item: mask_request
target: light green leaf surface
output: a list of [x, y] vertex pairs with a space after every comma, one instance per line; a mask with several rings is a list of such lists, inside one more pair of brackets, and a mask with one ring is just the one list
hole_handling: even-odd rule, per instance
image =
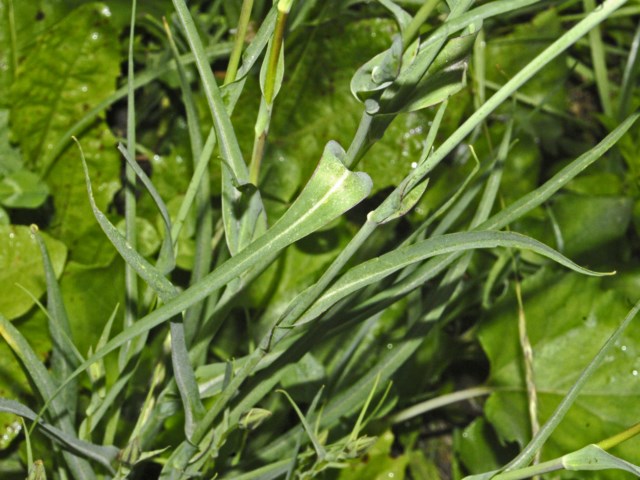
[[[46, 290], [45, 275], [38, 245], [29, 228], [25, 226], [0, 225], [0, 285], [0, 289], [3, 293], [0, 297], [0, 311], [7, 319], [12, 319], [24, 314], [34, 305], [34, 301], [24, 291], [18, 284], [26, 289], [37, 298]], [[44, 240], [50, 253], [51, 260], [56, 276], [60, 276], [64, 267], [67, 255], [67, 249], [64, 244], [43, 233]]]
[[47, 185], [43, 183], [37, 175], [26, 170], [19, 170], [4, 176], [0, 176], [0, 204], [10, 208], [36, 208], [42, 205], [46, 199], [49, 193]]
[[[44, 34], [20, 65], [17, 79], [12, 88], [11, 125], [15, 141], [19, 144], [26, 166], [43, 175], [53, 194], [54, 214], [50, 232], [65, 242], [72, 252], [72, 258], [87, 263], [95, 263], [98, 249], [76, 250], [81, 238], [99, 231], [91, 217], [86, 192], [82, 185], [82, 172], [75, 149], [67, 150], [54, 162], [47, 155], [67, 129], [88, 110], [115, 89], [115, 81], [119, 73], [119, 52], [116, 33], [102, 4], [90, 3], [76, 9]], [[116, 141], [100, 120], [86, 131], [82, 138], [91, 172], [96, 180], [97, 202], [101, 209], [105, 209], [120, 186], [119, 177], [119, 160], [113, 147]]]
[[626, 471], [640, 477], [640, 467], [633, 464], [611, 454], [596, 445], [592, 444], [562, 457], [562, 463], [565, 469], [573, 471], [598, 470], [615, 469]]
[[[522, 282], [528, 334], [533, 348], [534, 372], [539, 401], [539, 412], [541, 423], [546, 420], [575, 381], [582, 370], [625, 316], [628, 309], [627, 300], [619, 294], [605, 287], [602, 280], [569, 274], [558, 276], [544, 270]], [[625, 429], [637, 420], [628, 413], [635, 408], [635, 398], [640, 392], [640, 365], [636, 352], [640, 351], [640, 344], [630, 328], [586, 385], [571, 409], [547, 442], [543, 450], [543, 459], [554, 458], [580, 448], [587, 442], [594, 443]], [[491, 362], [491, 384], [503, 390], [492, 394], [486, 405], [486, 413], [502, 439], [526, 444], [530, 436], [526, 410], [526, 396], [521, 364], [522, 360], [518, 339], [516, 318], [517, 312], [514, 296], [510, 294], [489, 312], [479, 331], [479, 338]], [[638, 462], [638, 441], [634, 439], [620, 446], [619, 455], [633, 462]]]
[[110, 23], [110, 16], [105, 14], [104, 6], [97, 3], [89, 3], [75, 10], [44, 35], [20, 66], [11, 91], [12, 100], [11, 121], [13, 132], [19, 140], [26, 163], [40, 172], [46, 172], [51, 165], [41, 163], [45, 152], [53, 147], [62, 133], [87, 110], [115, 89], [115, 77], [119, 74], [117, 35]]

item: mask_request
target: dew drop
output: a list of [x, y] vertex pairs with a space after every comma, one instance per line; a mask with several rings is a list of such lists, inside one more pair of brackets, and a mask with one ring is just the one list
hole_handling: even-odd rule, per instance
[[153, 161], [157, 162], [161, 161], [161, 157], [159, 155], [155, 154], [153, 157]]
[[99, 37], [99, 33], [95, 32], [94, 31], [91, 35], [91, 39], [95, 41], [96, 39], [97, 41]]
[[9, 238], [12, 239], [16, 238], [15, 237], [15, 233], [11, 232], [9, 234]]
[[184, 160], [183, 159], [181, 156], [177, 156], [176, 159], [176, 163], [180, 164], [183, 163]]
[[85, 85], [84, 84], [81, 88], [81, 91], [86, 93], [88, 91], [88, 87]]
[[393, 472], [389, 472], [387, 476], [389, 477], [387, 478], [394, 478], [395, 474]]
[[112, 14], [108, 6], [104, 6], [101, 10], [101, 14], [106, 17], [111, 17]]
[[411, 168], [413, 169], [417, 168], [418, 165], [417, 162], [412, 162], [411, 164]]
[[638, 376], [638, 370], [634, 369], [632, 372], [633, 377], [634, 376]]
[[393, 344], [392, 343], [388, 343], [390, 344], [387, 344], [387, 349], [390, 350], [393, 348]]
[[625, 345], [623, 345], [620, 347], [621, 351], [626, 352], [627, 350], [627, 346]]

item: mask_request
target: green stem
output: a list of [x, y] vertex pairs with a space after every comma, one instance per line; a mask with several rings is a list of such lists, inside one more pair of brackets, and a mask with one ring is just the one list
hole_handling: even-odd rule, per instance
[[224, 81], [224, 85], [231, 83], [235, 81], [247, 31], [253, 5], [253, 0], [243, 0], [235, 39], [233, 49], [230, 56]]
[[629, 439], [639, 434], [640, 434], [640, 422], [639, 422], [626, 430], [613, 436], [598, 443], [596, 445], [604, 450], [608, 450]]
[[345, 165], [348, 168], [354, 168], [358, 162], [366, 152], [367, 148], [366, 147], [370, 128], [374, 117], [365, 111], [364, 111], [355, 135], [348, 149], [345, 161]]
[[404, 31], [402, 40], [404, 49], [413, 42], [418, 35], [420, 27], [421, 27], [441, 0], [427, 0], [422, 6]]
[[[128, 61], [127, 122], [127, 152], [130, 158], [135, 159], [135, 147], [136, 143], [135, 118], [134, 73], [133, 48], [135, 37], [136, 0], [133, 0], [131, 13]], [[125, 201], [125, 213], [126, 239], [131, 248], [136, 249], [136, 199], [135, 195], [136, 175], [132, 167], [127, 163], [125, 169], [125, 183], [124, 187]], [[125, 267], [125, 282], [126, 296], [123, 328], [130, 326], [137, 320], [138, 306], [138, 290], [137, 275], [134, 269], [127, 263]], [[131, 343], [127, 342], [122, 348], [119, 356], [119, 367], [121, 371], [128, 361]]]
[[400, 423], [428, 412], [451, 404], [481, 396], [488, 395], [494, 391], [493, 387], [479, 386], [439, 396], [408, 408], [393, 415], [390, 420], [395, 424]]
[[10, 48], [9, 47], [10, 63], [10, 69], [11, 81], [15, 77], [18, 65], [17, 56], [17, 39], [15, 23], [15, 15], [14, 11], [13, 0], [8, 0], [7, 18], [9, 26]]
[[266, 75], [264, 96], [268, 105], [271, 105], [273, 102], [275, 87], [278, 62], [282, 45], [288, 12], [278, 9], [278, 13], [272, 41], [272, 45], [269, 54], [268, 66]]
[[263, 96], [256, 125], [252, 155], [249, 170], [249, 181], [254, 185], [258, 185], [259, 176], [261, 164], [263, 159], [271, 120], [273, 102], [276, 95], [277, 69], [282, 47], [285, 27], [291, 1], [283, 10], [282, 5], [285, 2], [280, 2], [268, 57]]

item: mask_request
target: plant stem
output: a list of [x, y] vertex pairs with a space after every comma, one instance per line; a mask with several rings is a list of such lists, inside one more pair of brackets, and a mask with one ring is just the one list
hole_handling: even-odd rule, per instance
[[272, 115], [273, 103], [274, 99], [277, 94], [276, 88], [276, 84], [278, 80], [278, 64], [282, 49], [284, 33], [286, 22], [291, 5], [290, 1], [287, 5], [283, 5], [284, 1], [279, 3], [278, 8], [277, 17], [267, 61], [267, 68], [264, 83], [262, 99], [255, 128], [254, 143], [249, 170], [249, 181], [254, 185], [258, 186], [260, 168], [263, 158]]
[[[132, 0], [128, 60], [127, 124], [127, 148], [129, 157], [135, 161], [136, 154], [135, 150], [136, 140], [134, 81], [134, 73], [133, 50], [135, 35], [136, 0]], [[126, 239], [131, 248], [135, 250], [137, 245], [136, 230], [136, 175], [132, 167], [127, 163], [125, 167], [125, 183], [124, 187], [125, 203], [125, 213]], [[123, 328], [127, 328], [137, 320], [138, 306], [138, 290], [137, 275], [133, 268], [127, 263], [125, 267], [125, 283], [126, 295]], [[123, 370], [129, 358], [131, 341], [122, 346], [119, 356], [119, 369]]]
[[629, 439], [639, 434], [640, 434], [640, 422], [634, 425], [626, 430], [615, 435], [609, 438], [597, 443], [596, 445], [604, 450], [608, 450]]
[[243, 48], [253, 5], [253, 0], [243, 0], [235, 39], [233, 49], [230, 56], [225, 76], [224, 85], [231, 83], [236, 80], [237, 71]]
[[400, 423], [415, 417], [431, 411], [451, 404], [481, 396], [488, 395], [494, 391], [493, 387], [479, 386], [443, 395], [420, 403], [397, 413], [390, 418], [390, 421], [395, 424]]
[[421, 7], [407, 27], [404, 32], [402, 40], [404, 49], [413, 42], [418, 35], [420, 27], [421, 27], [441, 0], [427, 0]]

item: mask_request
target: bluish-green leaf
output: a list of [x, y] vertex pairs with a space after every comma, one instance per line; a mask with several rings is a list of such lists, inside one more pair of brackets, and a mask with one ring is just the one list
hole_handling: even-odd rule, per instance
[[640, 477], [640, 467], [635, 465], [609, 453], [596, 445], [592, 444], [581, 449], [566, 455], [562, 456], [562, 463], [565, 469], [572, 471], [591, 471], [595, 470], [616, 469], [626, 471]]

